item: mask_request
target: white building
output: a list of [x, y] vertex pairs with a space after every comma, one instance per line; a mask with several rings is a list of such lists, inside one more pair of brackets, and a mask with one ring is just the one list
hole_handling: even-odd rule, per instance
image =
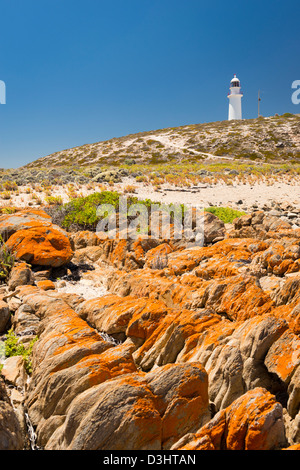
[[241, 92], [241, 88], [239, 79], [234, 74], [234, 78], [231, 80], [230, 93], [228, 93], [229, 103], [229, 107], [228, 120], [238, 120], [242, 119], [242, 107], [241, 100], [243, 96]]

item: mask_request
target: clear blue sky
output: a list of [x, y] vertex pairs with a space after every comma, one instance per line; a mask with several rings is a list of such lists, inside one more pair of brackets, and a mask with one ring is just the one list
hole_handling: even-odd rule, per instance
[[300, 78], [299, 0], [228, 1], [174, 0], [0, 0], [0, 79], [6, 83], [7, 103], [0, 106], [0, 167], [17, 167], [59, 150], [143, 131], [203, 122], [226, 120], [228, 109], [227, 91], [234, 72], [240, 78], [244, 94], [243, 103], [243, 118], [257, 118], [257, 94], [259, 88], [262, 94], [261, 113], [266, 116], [288, 112], [300, 114], [300, 106], [291, 102], [291, 83]]

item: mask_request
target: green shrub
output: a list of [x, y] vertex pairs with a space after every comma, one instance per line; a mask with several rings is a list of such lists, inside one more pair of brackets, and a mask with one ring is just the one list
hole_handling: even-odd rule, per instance
[[[55, 212], [50, 210], [50, 215], [54, 218], [54, 222], [69, 230], [77, 229], [88, 230], [95, 230], [98, 223], [102, 217], [97, 214], [97, 210], [98, 206], [105, 204], [111, 205], [117, 213], [119, 209], [119, 199], [122, 195], [115, 191], [103, 191], [101, 192], [97, 192], [85, 197], [81, 197], [73, 199], [69, 202], [60, 207], [55, 207]], [[151, 205], [152, 201], [149, 200], [139, 201], [137, 197], [130, 196], [132, 197], [127, 197], [127, 202], [128, 206], [135, 203], [141, 202], [148, 207]]]
[[94, 230], [96, 227], [100, 219], [97, 213], [97, 207], [102, 204], [111, 204], [115, 208], [117, 207], [119, 200], [119, 195], [117, 192], [109, 191], [103, 191], [99, 193], [94, 193], [86, 197], [80, 197], [72, 200], [68, 203], [64, 205], [65, 216], [63, 221], [62, 226], [68, 229], [74, 225], [84, 229]]
[[[77, 230], [88, 230], [95, 231], [98, 223], [101, 219], [109, 214], [105, 213], [100, 216], [97, 212], [98, 206], [105, 204], [111, 205], [115, 212], [119, 213], [119, 202], [122, 195], [115, 191], [104, 191], [100, 192], [97, 192], [85, 197], [81, 197], [73, 199], [69, 202], [60, 206], [52, 206], [45, 209], [52, 218], [53, 223], [57, 224], [70, 231]], [[149, 210], [153, 203], [163, 209], [164, 205], [157, 203], [155, 203], [149, 199], [140, 200], [134, 196], [127, 196], [127, 209], [133, 204], [143, 204]]]
[[5, 342], [5, 356], [7, 357], [18, 356], [22, 356], [24, 361], [24, 365], [26, 372], [30, 375], [32, 372], [31, 356], [34, 343], [38, 340], [37, 336], [32, 339], [27, 347], [22, 343], [18, 343], [18, 339], [11, 328], [8, 332], [6, 341]]
[[205, 209], [205, 211], [212, 213], [225, 223], [231, 223], [234, 219], [243, 215], [245, 215], [245, 212], [239, 211], [231, 208], [225, 207], [210, 207]]

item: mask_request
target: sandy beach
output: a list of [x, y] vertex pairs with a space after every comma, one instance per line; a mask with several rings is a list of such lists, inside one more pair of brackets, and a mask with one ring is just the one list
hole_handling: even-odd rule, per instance
[[219, 183], [213, 186], [207, 186], [201, 185], [190, 188], [177, 188], [170, 186], [163, 186], [159, 191], [152, 187], [135, 184], [136, 188], [136, 195], [140, 198], [149, 198], [155, 201], [167, 203], [183, 203], [189, 205], [206, 207], [208, 205], [236, 207], [241, 205], [240, 201], [243, 201], [242, 206], [249, 207], [255, 205], [260, 207], [274, 203], [286, 203], [297, 206], [300, 202], [300, 185], [294, 186], [282, 182], [271, 186], [266, 183], [257, 183], [253, 185], [247, 184], [236, 184], [235, 186]]

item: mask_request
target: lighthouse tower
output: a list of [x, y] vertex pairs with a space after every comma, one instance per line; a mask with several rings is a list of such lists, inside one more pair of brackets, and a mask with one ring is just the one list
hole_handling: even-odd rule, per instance
[[234, 78], [231, 80], [230, 93], [228, 93], [229, 103], [229, 107], [228, 120], [238, 120], [242, 119], [242, 109], [241, 100], [243, 95], [241, 92], [240, 82], [238, 78], [234, 74]]

